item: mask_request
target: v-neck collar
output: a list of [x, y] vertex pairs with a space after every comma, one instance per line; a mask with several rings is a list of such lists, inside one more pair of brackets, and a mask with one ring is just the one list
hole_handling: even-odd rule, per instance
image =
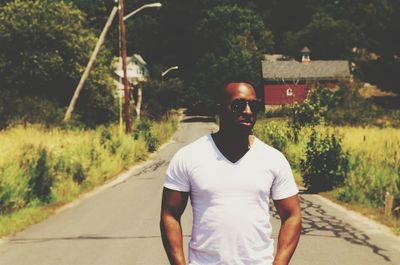
[[218, 157], [222, 158], [223, 160], [232, 165], [236, 165], [242, 162], [252, 151], [253, 150], [257, 140], [258, 140], [254, 135], [254, 140], [250, 147], [247, 151], [241, 158], [234, 162], [228, 159], [220, 150], [216, 144], [211, 134], [209, 134], [208, 137], [210, 141], [212, 146], [216, 153]]

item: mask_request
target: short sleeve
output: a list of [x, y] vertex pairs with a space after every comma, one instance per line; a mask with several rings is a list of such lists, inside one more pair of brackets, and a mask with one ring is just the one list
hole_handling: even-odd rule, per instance
[[185, 160], [185, 157], [181, 151], [178, 151], [173, 157], [170, 162], [167, 170], [166, 175], [164, 182], [164, 187], [177, 191], [188, 192], [190, 191], [190, 185], [188, 173], [187, 164]]
[[286, 158], [282, 155], [282, 161], [280, 169], [277, 172], [274, 179], [271, 190], [272, 198], [274, 200], [279, 200], [287, 198], [297, 194], [298, 193], [298, 189], [296, 184], [294, 178], [290, 165]]

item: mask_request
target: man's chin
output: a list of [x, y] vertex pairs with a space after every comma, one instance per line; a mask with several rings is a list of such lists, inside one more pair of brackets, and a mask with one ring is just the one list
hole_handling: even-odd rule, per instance
[[239, 132], [242, 134], [251, 134], [253, 129], [254, 125], [253, 123], [239, 123], [237, 127]]

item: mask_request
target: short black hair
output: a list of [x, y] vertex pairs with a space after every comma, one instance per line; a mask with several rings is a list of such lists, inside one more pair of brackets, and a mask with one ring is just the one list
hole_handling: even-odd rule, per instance
[[258, 90], [256, 85], [252, 82], [248, 80], [238, 79], [230, 79], [230, 80], [223, 83], [224, 84], [220, 86], [217, 92], [217, 99], [216, 97], [217, 103], [222, 103], [226, 98], [226, 91], [225, 89], [229, 84], [234, 83], [244, 83], [248, 84], [252, 86], [256, 94], [257, 99], [258, 97]]

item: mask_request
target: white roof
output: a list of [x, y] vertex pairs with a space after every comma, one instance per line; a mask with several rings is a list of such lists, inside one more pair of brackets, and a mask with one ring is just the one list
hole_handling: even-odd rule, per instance
[[[137, 54], [133, 54], [133, 57], [137, 59], [141, 64], [146, 65], [147, 64], [141, 56], [142, 55]], [[127, 60], [132, 59], [132, 57], [128, 57], [129, 59]]]

